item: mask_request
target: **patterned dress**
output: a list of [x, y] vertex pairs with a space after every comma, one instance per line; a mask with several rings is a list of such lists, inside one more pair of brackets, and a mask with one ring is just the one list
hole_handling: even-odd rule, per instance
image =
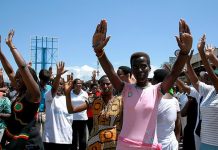
[[117, 141], [118, 133], [119, 135], [122, 125], [122, 118], [123, 104], [121, 96], [115, 96], [113, 99], [106, 104], [105, 103], [101, 97], [100, 97], [96, 99], [92, 102], [87, 102], [91, 105], [93, 113], [93, 128], [90, 136], [88, 142], [88, 150], [111, 150], [116, 149]]

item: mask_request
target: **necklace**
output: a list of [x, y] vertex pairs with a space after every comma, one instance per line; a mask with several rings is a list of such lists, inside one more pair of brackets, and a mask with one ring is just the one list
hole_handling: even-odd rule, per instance
[[113, 98], [111, 99], [106, 103], [105, 102], [103, 99], [103, 105], [102, 109], [101, 114], [105, 119], [109, 117], [109, 110], [111, 105], [113, 101]]
[[138, 84], [135, 84], [135, 88], [138, 89], [142, 89], [143, 90], [151, 86], [151, 84], [149, 82], [148, 84], [142, 87], [137, 85]]

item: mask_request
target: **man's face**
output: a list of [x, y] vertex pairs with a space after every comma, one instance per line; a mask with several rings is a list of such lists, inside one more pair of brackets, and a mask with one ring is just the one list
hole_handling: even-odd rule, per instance
[[40, 84], [43, 89], [48, 83], [48, 81], [40, 80]]

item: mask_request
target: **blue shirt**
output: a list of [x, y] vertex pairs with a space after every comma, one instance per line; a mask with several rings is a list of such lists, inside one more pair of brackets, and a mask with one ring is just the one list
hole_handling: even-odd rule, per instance
[[39, 109], [40, 112], [44, 112], [45, 110], [45, 101], [46, 93], [51, 90], [52, 87], [50, 85], [46, 85], [45, 88], [41, 89], [41, 97]]

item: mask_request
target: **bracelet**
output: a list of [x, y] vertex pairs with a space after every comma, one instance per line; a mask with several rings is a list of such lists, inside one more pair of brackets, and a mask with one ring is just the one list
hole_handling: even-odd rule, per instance
[[101, 57], [105, 54], [104, 49], [100, 56], [96, 56], [99, 58], [97, 59], [103, 58]]
[[104, 49], [100, 49], [102, 50], [95, 50], [96, 55], [97, 57], [101, 56], [104, 51]]
[[189, 55], [189, 53], [185, 54], [186, 53], [181, 53], [180, 51], [179, 55]]
[[22, 65], [21, 68], [24, 69], [28, 66], [25, 64], [26, 65]]

